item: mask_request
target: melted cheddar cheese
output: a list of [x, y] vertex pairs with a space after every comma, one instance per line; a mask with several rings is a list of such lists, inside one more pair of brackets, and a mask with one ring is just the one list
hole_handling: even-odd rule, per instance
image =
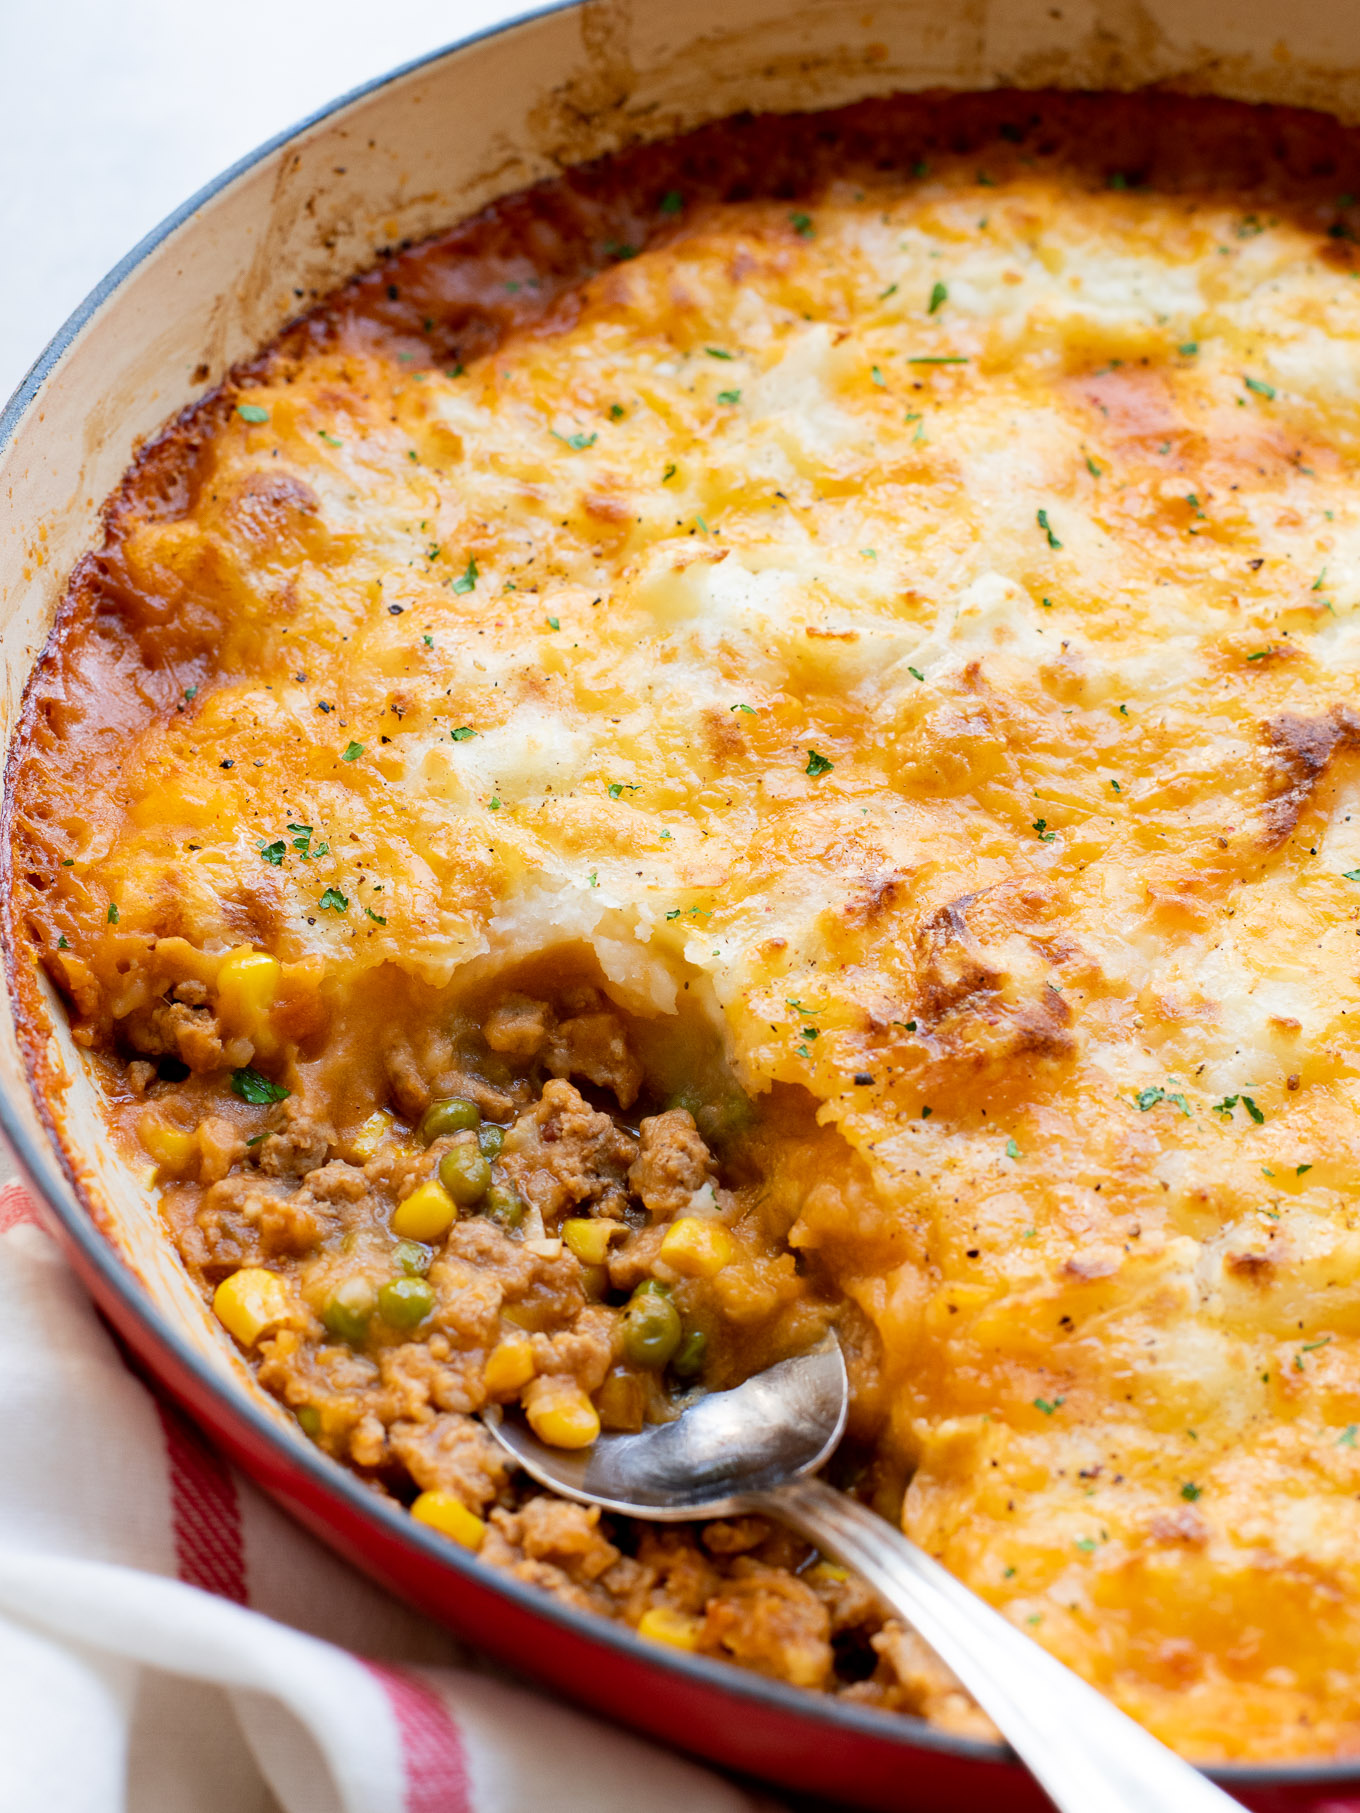
[[226, 954], [253, 946], [282, 965], [268, 999], [226, 1013], [227, 1053], [361, 1118], [383, 1105], [360, 1039], [395, 1002], [446, 1001], [533, 953], [586, 948], [615, 1003], [641, 1021], [709, 1024], [748, 1097], [788, 1085], [844, 1157], [802, 1179], [788, 1237], [861, 1318], [855, 1413], [906, 1485], [904, 1527], [995, 1605], [1169, 1741], [1197, 1757], [1287, 1757], [1353, 1751], [1360, 1733], [1360, 294], [1340, 165], [1295, 179], [1245, 111], [1219, 110], [1260, 152], [1252, 175], [1125, 178], [1104, 159], [1098, 97], [1082, 116], [1083, 146], [1050, 155], [1033, 125], [881, 169], [824, 156], [795, 198], [635, 180], [613, 241], [570, 275], [530, 233], [496, 242], [476, 270], [496, 331], [449, 351], [422, 318], [464, 294], [448, 248], [403, 253], [206, 405], [111, 516], [110, 542], [38, 683], [13, 818], [19, 918], [94, 1050], [186, 977], [214, 998]]

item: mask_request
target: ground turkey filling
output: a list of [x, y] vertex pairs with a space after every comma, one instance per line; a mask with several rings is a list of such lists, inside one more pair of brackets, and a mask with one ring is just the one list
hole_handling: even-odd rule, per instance
[[[298, 1092], [268, 1106], [263, 1132], [246, 1139], [238, 1119], [197, 1112], [194, 1181], [170, 1182], [163, 1200], [181, 1254], [270, 1390], [317, 1445], [486, 1561], [579, 1607], [623, 1620], [654, 1640], [726, 1659], [798, 1685], [976, 1730], [980, 1716], [920, 1640], [882, 1614], [862, 1584], [782, 1528], [758, 1517], [659, 1527], [606, 1516], [529, 1486], [476, 1418], [486, 1404], [520, 1405], [541, 1439], [567, 1448], [675, 1416], [693, 1391], [726, 1386], [816, 1339], [839, 1312], [775, 1237], [752, 1144], [725, 1114], [699, 1102], [630, 1115], [647, 1088], [626, 1027], [595, 988], [581, 984], [548, 1001], [512, 992], [491, 1004], [471, 1041], [390, 1032], [383, 1052], [391, 1104], [352, 1129], [337, 1129]], [[142, 1030], [129, 1079], [145, 1100], [143, 1141], [155, 1153], [186, 1114], [176, 1067], [212, 1071], [225, 1060], [204, 1004], [176, 999]], [[283, 1093], [247, 1069], [235, 1086], [269, 1096]]]

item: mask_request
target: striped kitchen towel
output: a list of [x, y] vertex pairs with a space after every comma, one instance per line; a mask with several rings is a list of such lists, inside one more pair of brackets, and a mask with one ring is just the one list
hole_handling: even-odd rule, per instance
[[129, 1369], [19, 1188], [0, 1194], [0, 1813], [457, 1813], [752, 1813], [772, 1805], [698, 1767], [494, 1674], [458, 1642], [346, 1566], [234, 1472]]

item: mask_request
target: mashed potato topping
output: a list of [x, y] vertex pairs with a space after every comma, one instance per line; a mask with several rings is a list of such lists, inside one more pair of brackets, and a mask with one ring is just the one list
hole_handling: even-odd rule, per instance
[[[1001, 96], [724, 128], [546, 188], [358, 280], [150, 447], [110, 511], [107, 546], [82, 568], [33, 691], [11, 806], [17, 931], [62, 990], [123, 1126], [158, 1164], [171, 1226], [208, 1287], [232, 1271], [203, 1235], [203, 1193], [246, 1177], [303, 1106], [325, 1122], [312, 1169], [363, 1166], [383, 1216], [417, 1177], [415, 1122], [443, 1092], [500, 1091], [485, 1117], [527, 1128], [545, 1064], [638, 1134], [622, 1059], [545, 1058], [555, 1027], [610, 1016], [654, 1116], [685, 1107], [721, 1161], [692, 1220], [722, 1212], [750, 1263], [743, 1291], [683, 1299], [736, 1369], [837, 1317], [851, 1352], [864, 1491], [977, 1590], [1171, 1742], [1196, 1756], [1285, 1757], [1353, 1750], [1360, 1739], [1360, 870], [1360, 302], [1354, 141], [1328, 123], [1201, 102]], [[538, 1046], [449, 1033], [548, 1002]], [[379, 1469], [390, 1459], [373, 1429], [344, 1459]], [[313, 1307], [295, 1313], [296, 1341], [320, 1341]], [[779, 1671], [763, 1651], [694, 1642]]]

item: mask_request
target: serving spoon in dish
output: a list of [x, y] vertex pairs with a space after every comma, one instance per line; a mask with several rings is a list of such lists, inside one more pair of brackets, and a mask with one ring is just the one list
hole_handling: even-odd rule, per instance
[[783, 1522], [857, 1574], [931, 1646], [994, 1722], [1061, 1813], [1226, 1813], [1240, 1806], [982, 1600], [894, 1527], [857, 1501], [813, 1476], [838, 1447], [846, 1422], [850, 1386], [839, 1342], [830, 1334], [814, 1348], [753, 1376], [735, 1389], [699, 1397], [675, 1420], [634, 1434], [602, 1435], [588, 1449], [569, 1451], [547, 1447], [519, 1420], [492, 1408], [483, 1419], [529, 1476], [567, 1498], [644, 1520], [683, 1521], [761, 1513]]

